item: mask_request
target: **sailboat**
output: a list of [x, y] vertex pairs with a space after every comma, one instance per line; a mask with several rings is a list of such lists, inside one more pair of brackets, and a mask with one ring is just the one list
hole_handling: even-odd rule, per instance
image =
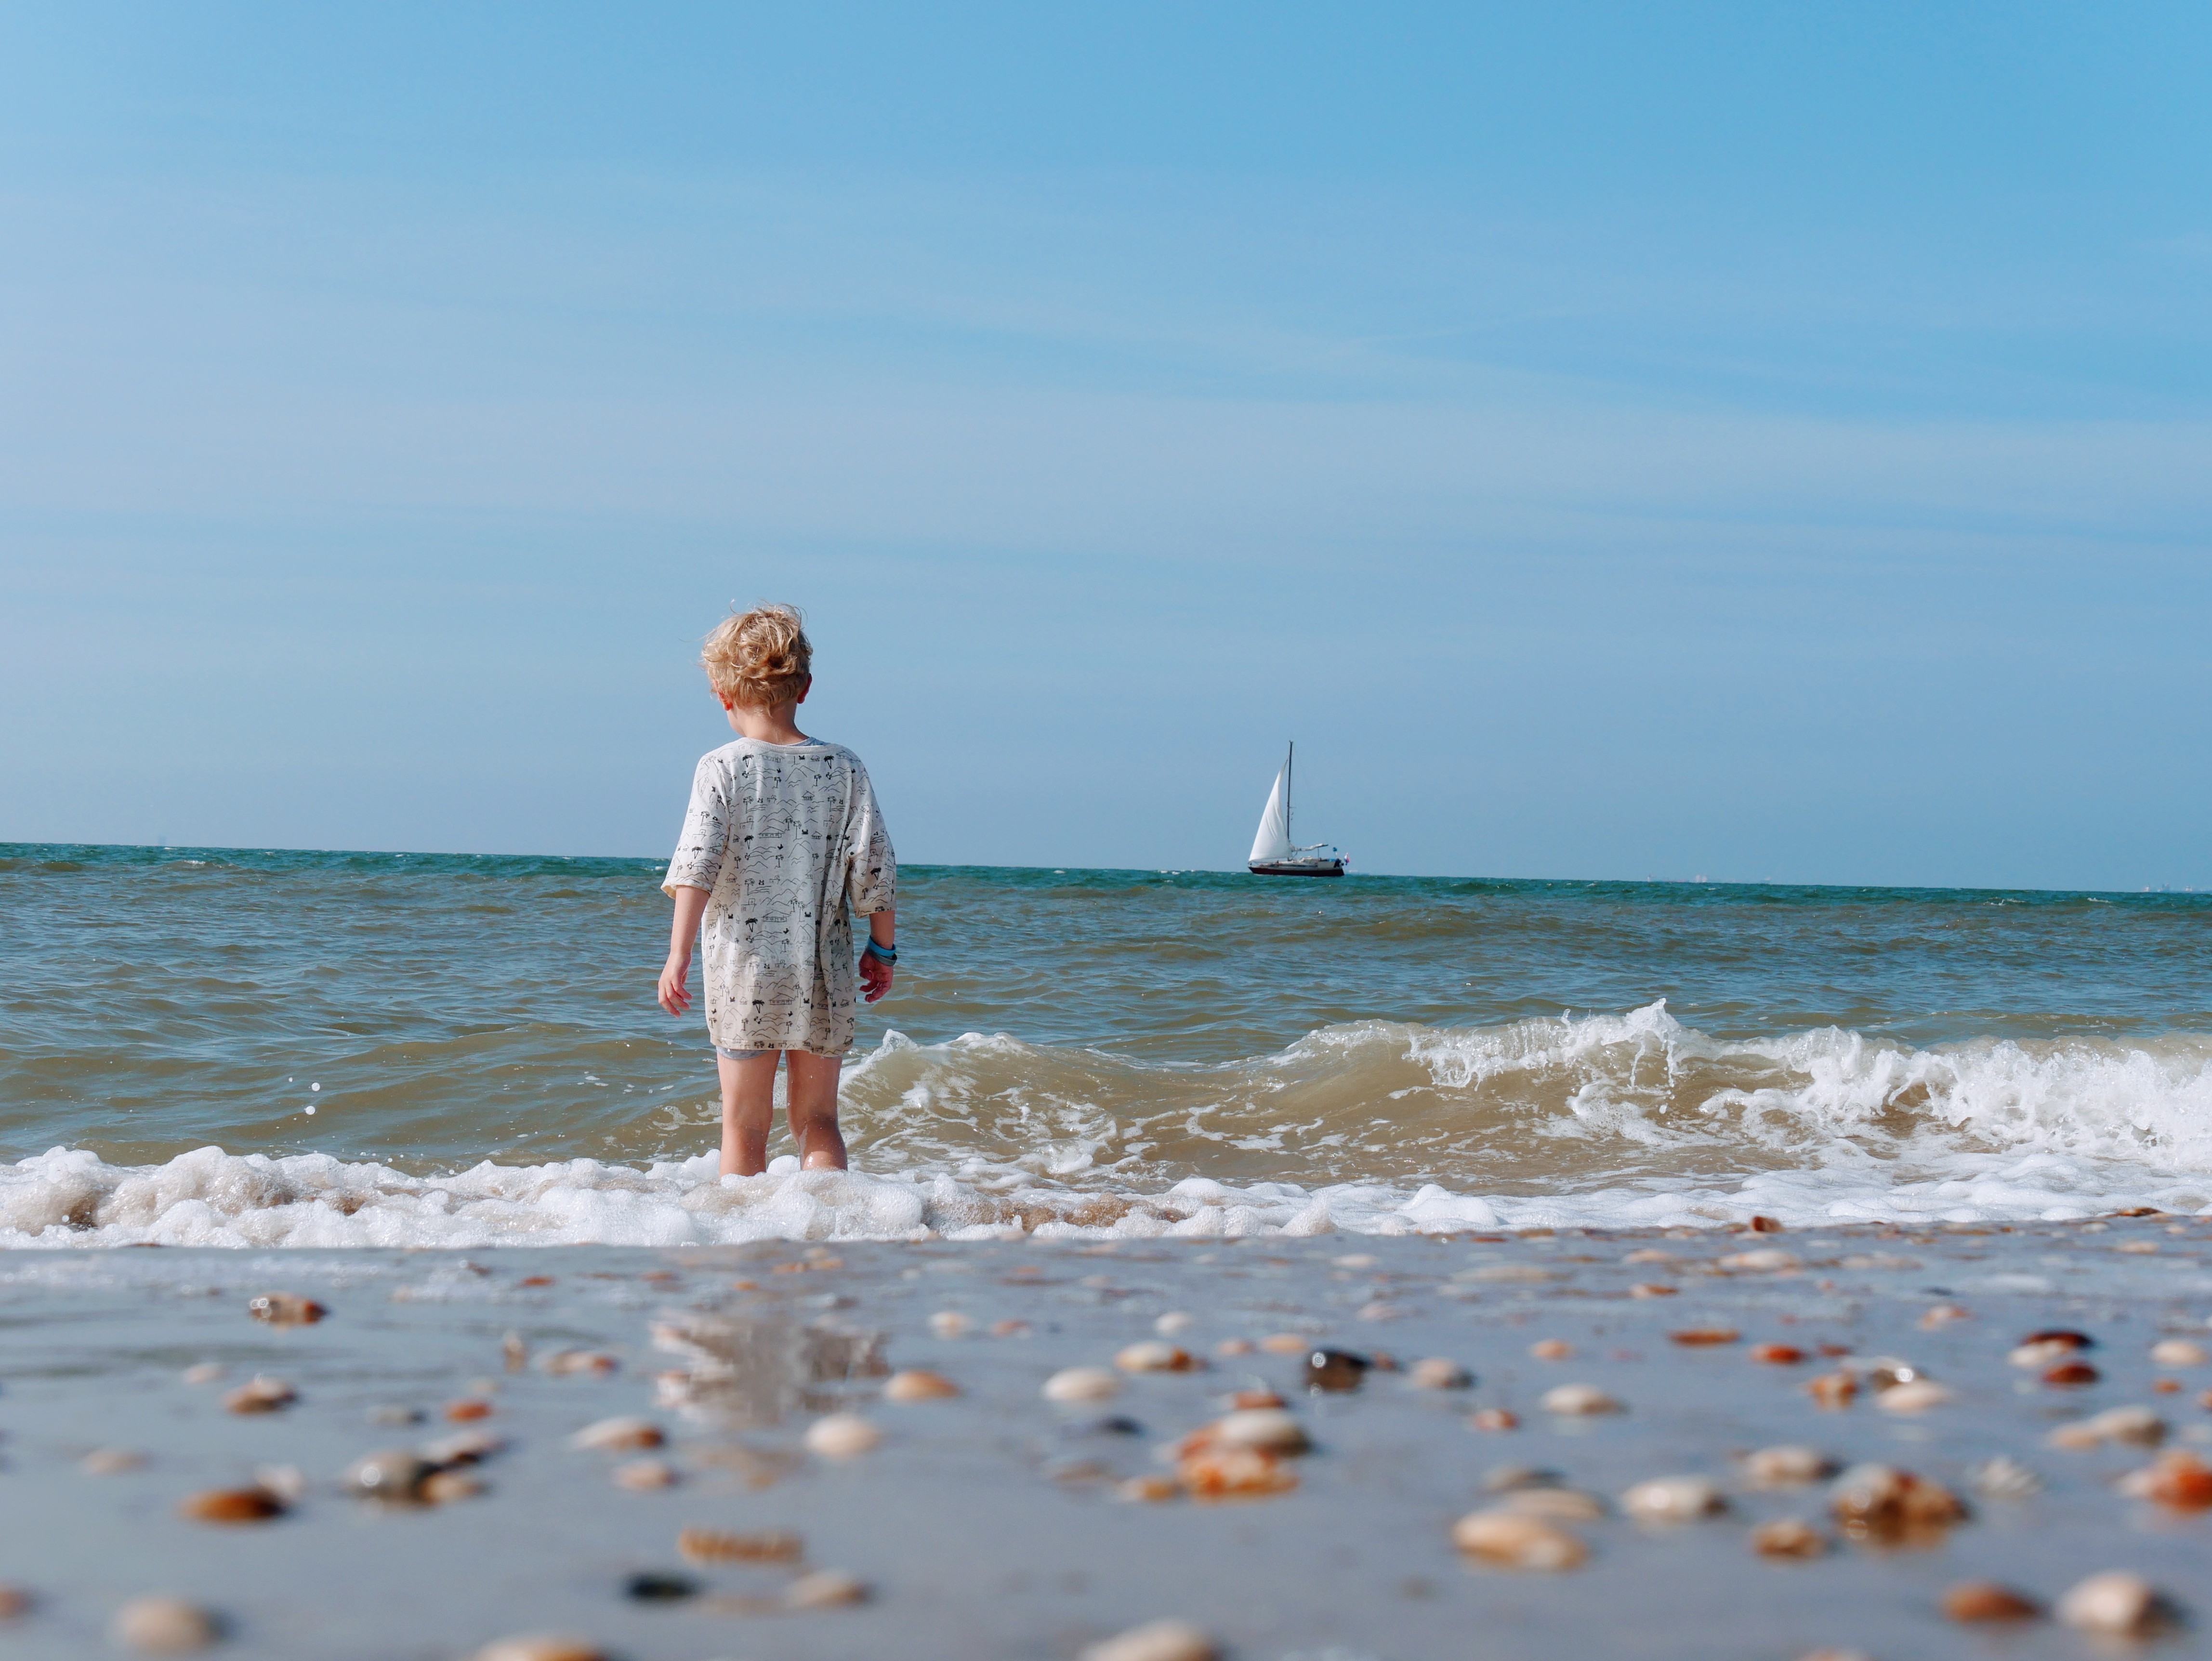
[[1301, 848], [1293, 846], [1291, 839], [1291, 786], [1295, 745], [1293, 742], [1277, 776], [1264, 810], [1247, 865], [1254, 875], [1341, 878], [1348, 864], [1331, 844], [1319, 843]]

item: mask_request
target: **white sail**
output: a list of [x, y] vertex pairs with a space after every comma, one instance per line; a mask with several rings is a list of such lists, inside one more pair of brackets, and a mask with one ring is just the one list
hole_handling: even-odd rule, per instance
[[1255, 864], [1281, 860], [1291, 852], [1287, 816], [1286, 784], [1288, 762], [1279, 772], [1262, 814], [1248, 863]]

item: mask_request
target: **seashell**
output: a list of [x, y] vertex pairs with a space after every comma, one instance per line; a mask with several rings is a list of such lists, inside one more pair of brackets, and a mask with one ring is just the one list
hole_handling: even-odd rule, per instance
[[1171, 1311], [1158, 1316], [1154, 1323], [1154, 1331], [1163, 1337], [1169, 1337], [1190, 1329], [1195, 1323], [1195, 1317], [1185, 1311]]
[[1832, 1502], [1832, 1512], [1848, 1535], [1888, 1543], [1926, 1538], [1965, 1518], [1968, 1513], [1963, 1503], [1940, 1484], [1892, 1467], [1864, 1463], [1847, 1470], [1837, 1480]]
[[800, 1577], [787, 1588], [783, 1597], [787, 1607], [799, 1611], [850, 1606], [866, 1601], [870, 1591], [865, 1582], [849, 1573], [837, 1570], [820, 1570]]
[[2154, 1446], [2164, 1441], [2168, 1428], [2165, 1421], [2146, 1407], [2124, 1406], [2107, 1409], [2087, 1419], [2063, 1425], [2053, 1431], [2048, 1439], [2051, 1445], [2077, 1451], [2109, 1444]]
[[942, 1374], [922, 1369], [906, 1369], [892, 1374], [885, 1382], [883, 1393], [885, 1400], [896, 1402], [910, 1402], [951, 1398], [961, 1395], [959, 1388]]
[[1771, 1217], [1756, 1214], [1750, 1220], [1748, 1226], [1751, 1232], [1761, 1233], [1777, 1233], [1784, 1231], [1784, 1226], [1777, 1220]]
[[1856, 1379], [1849, 1372], [1838, 1371], [1817, 1376], [1808, 1382], [1803, 1387], [1820, 1408], [1827, 1409], [1840, 1409], [1848, 1406], [1856, 1397], [1859, 1388]]
[[2060, 1387], [2080, 1387], [2097, 1383], [2101, 1376], [2097, 1368], [2087, 1363], [2078, 1361], [2064, 1361], [2051, 1367], [2042, 1373], [2040, 1382], [2047, 1385]]
[[1553, 1572], [1571, 1570], [1587, 1559], [1587, 1548], [1579, 1538], [1550, 1523], [1500, 1508], [1468, 1513], [1455, 1524], [1451, 1536], [1457, 1549], [1482, 1561], [1503, 1567]]
[[1758, 1450], [1746, 1457], [1743, 1462], [1745, 1479], [1759, 1488], [1776, 1488], [1808, 1484], [1835, 1474], [1836, 1463], [1816, 1449], [1803, 1445], [1784, 1445]]
[[93, 1475], [108, 1475], [125, 1473], [144, 1468], [147, 1463], [146, 1456], [135, 1451], [118, 1448], [98, 1448], [86, 1454], [79, 1462], [79, 1469], [86, 1474]]
[[227, 1368], [220, 1362], [206, 1361], [196, 1364], [184, 1370], [180, 1376], [181, 1382], [188, 1385], [197, 1386], [218, 1381], [226, 1375]]
[[1520, 1421], [1516, 1415], [1508, 1409], [1498, 1408], [1486, 1408], [1471, 1414], [1468, 1423], [1472, 1429], [1483, 1432], [1509, 1432], [1517, 1428]]
[[2174, 1367], [2199, 1366], [2212, 1359], [2212, 1354], [2203, 1346], [2189, 1340], [2171, 1338], [2156, 1342], [2150, 1348], [2149, 1357], [2157, 1366]]
[[1307, 1355], [1304, 1369], [1304, 1382], [1310, 1390], [1340, 1393], [1357, 1390], [1374, 1364], [1371, 1359], [1356, 1353], [1330, 1348], [1313, 1348]]
[[1253, 1353], [1256, 1348], [1250, 1340], [1241, 1338], [1229, 1338], [1215, 1345], [1214, 1354], [1224, 1359], [1248, 1355]]
[[1083, 1650], [1080, 1661], [1218, 1661], [1221, 1650], [1203, 1631], [1180, 1620], [1163, 1620], [1131, 1628]]
[[284, 1381], [257, 1375], [253, 1379], [229, 1392], [223, 1398], [224, 1408], [234, 1414], [250, 1415], [279, 1411], [295, 1403], [298, 1398], [292, 1386]]
[[2043, 1483], [2033, 1470], [2002, 1454], [1969, 1469], [1968, 1479], [1976, 1490], [1992, 1499], [2015, 1500], [2024, 1499], [2040, 1490]]
[[1725, 1273], [1776, 1273], [1796, 1269], [1800, 1266], [1800, 1261], [1794, 1254], [1777, 1249], [1769, 1248], [1723, 1256], [1717, 1261], [1717, 1267]]
[[1678, 1295], [1679, 1288], [1674, 1286], [1653, 1282], [1639, 1282], [1630, 1286], [1629, 1295], [1635, 1299], [1650, 1299]]
[[1751, 1530], [1748, 1539], [1753, 1552], [1763, 1556], [1796, 1560], [1810, 1559], [1824, 1555], [1830, 1546], [1826, 1537], [1810, 1524], [1797, 1518], [1779, 1518], [1761, 1523]]
[[1206, 1445], [1178, 1460], [1177, 1478], [1194, 1498], [1203, 1500], [1254, 1498], [1288, 1491], [1297, 1486], [1297, 1477], [1273, 1454], [1263, 1449], [1228, 1445]]
[[620, 1362], [616, 1356], [603, 1351], [573, 1348], [550, 1353], [540, 1363], [541, 1370], [552, 1376], [610, 1376], [619, 1369]]
[[356, 1496], [386, 1502], [410, 1502], [419, 1498], [422, 1483], [432, 1473], [434, 1465], [410, 1451], [401, 1449], [380, 1451], [362, 1457], [347, 1468], [341, 1479], [347, 1489]]
[[222, 1623], [212, 1612], [175, 1597], [153, 1596], [138, 1597], [125, 1604], [114, 1617], [110, 1628], [111, 1637], [120, 1646], [149, 1654], [182, 1654], [209, 1648], [222, 1634]]
[[520, 1634], [495, 1640], [477, 1651], [472, 1661], [610, 1661], [606, 1652], [597, 1645], [581, 1638], [555, 1634]]
[[1474, 1375], [1461, 1364], [1445, 1358], [1431, 1357], [1416, 1362], [1408, 1372], [1407, 1381], [1413, 1386], [1425, 1389], [1451, 1390], [1468, 1388], [1474, 1383]]
[[1955, 1584], [1944, 1591], [1941, 1609], [1947, 1618], [1960, 1622], [2009, 1621], [2039, 1618], [2043, 1612], [2039, 1605], [2025, 1596], [1995, 1582], [1972, 1581]]
[[2163, 1600], [2148, 1580], [2129, 1572], [2112, 1571], [2094, 1575], [2073, 1586], [2061, 1599], [2056, 1611], [2060, 1621], [2083, 1631], [2119, 1636], [2136, 1636], [2160, 1624], [2166, 1612]]
[[255, 1468], [253, 1486], [275, 1497], [287, 1506], [295, 1505], [305, 1498], [308, 1486], [306, 1477], [298, 1467], [292, 1465], [264, 1465]]
[[872, 1423], [857, 1414], [836, 1412], [817, 1421], [806, 1430], [803, 1440], [808, 1450], [824, 1457], [841, 1459], [856, 1457], [873, 1450], [881, 1443], [881, 1432]]
[[955, 1310], [942, 1310], [933, 1313], [928, 1317], [927, 1323], [933, 1335], [939, 1339], [949, 1340], [959, 1338], [969, 1333], [975, 1325], [972, 1317], [962, 1311]]
[[1875, 1398], [1875, 1405], [1885, 1411], [1901, 1414], [1917, 1414], [1943, 1404], [1952, 1400], [1952, 1391], [1927, 1378], [1915, 1378], [1878, 1391]]
[[1608, 1509], [1604, 1500], [1596, 1495], [1561, 1487], [1533, 1485], [1512, 1489], [1499, 1508], [1518, 1516], [1534, 1518], [1555, 1523], [1593, 1521], [1603, 1518]]
[[1125, 1502], [1139, 1503], [1155, 1503], [1170, 1500], [1177, 1497], [1182, 1491], [1174, 1479], [1157, 1475], [1145, 1475], [1128, 1479], [1117, 1485], [1113, 1491], [1115, 1499]]
[[619, 1463], [609, 1472], [611, 1480], [617, 1486], [631, 1492], [646, 1492], [664, 1489], [675, 1486], [679, 1480], [679, 1472], [668, 1461], [656, 1457], [646, 1457]]
[[13, 1585], [0, 1584], [0, 1622], [19, 1618], [31, 1609], [34, 1600], [27, 1591]]
[[1558, 1385], [1542, 1396], [1541, 1403], [1546, 1411], [1557, 1415], [1574, 1416], [1611, 1414], [1626, 1411], [1624, 1405], [1593, 1384], [1578, 1383]]
[[2191, 1452], [2177, 1450], [2162, 1454], [2150, 1464], [2122, 1478], [2117, 1487], [2130, 1498], [2148, 1500], [2178, 1511], [2196, 1511], [2212, 1508], [2212, 1469]]
[[506, 1443], [499, 1437], [485, 1431], [469, 1431], [456, 1433], [426, 1443], [421, 1450], [423, 1457], [438, 1465], [474, 1464], [491, 1457], [502, 1450]]
[[1917, 1323], [1923, 1330], [1934, 1330], [1956, 1322], [1971, 1318], [1971, 1312], [1960, 1306], [1950, 1304], [1940, 1304], [1932, 1306], [1923, 1314]]
[[2027, 1335], [2008, 1357], [2014, 1365], [2027, 1367], [2047, 1366], [2055, 1360], [2096, 1347], [2094, 1339], [2077, 1330], [2064, 1329], [2045, 1329]]
[[328, 1314], [326, 1307], [310, 1299], [292, 1293], [273, 1292], [257, 1296], [249, 1302], [248, 1310], [253, 1318], [273, 1325], [286, 1326], [310, 1324], [318, 1322]]
[[448, 1403], [443, 1409], [443, 1416], [450, 1422], [468, 1422], [483, 1419], [492, 1415], [494, 1408], [490, 1402], [477, 1397], [465, 1397]]
[[221, 1524], [231, 1524], [269, 1521], [283, 1514], [286, 1507], [277, 1497], [258, 1488], [208, 1490], [188, 1496], [179, 1506], [179, 1514], [189, 1520]]
[[433, 1472], [422, 1481], [416, 1495], [426, 1504], [442, 1505], [481, 1496], [487, 1491], [487, 1485], [473, 1475], [456, 1470], [441, 1470]]
[[1726, 1510], [1726, 1502], [1717, 1486], [1708, 1479], [1686, 1475], [1647, 1480], [1632, 1487], [1620, 1497], [1623, 1512], [1639, 1521], [1663, 1523], [1686, 1522], [1714, 1515]]
[[1224, 1446], [1255, 1448], [1279, 1455], [1297, 1455], [1310, 1451], [1311, 1445], [1305, 1430], [1291, 1415], [1279, 1409], [1256, 1408], [1234, 1411], [1216, 1421], [1203, 1432], [1212, 1441]]
[[1561, 1339], [1547, 1339], [1533, 1343], [1529, 1348], [1528, 1354], [1533, 1359], [1547, 1361], [1557, 1361], [1571, 1359], [1574, 1353], [1573, 1345]]
[[1124, 1347], [1115, 1357], [1115, 1366], [1127, 1372], [1185, 1372], [1193, 1370], [1198, 1364], [1185, 1350], [1159, 1340], [1146, 1340]]
[[1656, 1248], [1642, 1248], [1626, 1254], [1621, 1261], [1627, 1264], [1644, 1264], [1668, 1263], [1675, 1261], [1673, 1254]]
[[776, 1530], [740, 1533], [690, 1526], [678, 1531], [677, 1550], [686, 1561], [696, 1564], [716, 1562], [787, 1563], [799, 1562], [804, 1554], [803, 1538], [793, 1531]]
[[1705, 1328], [1679, 1330], [1668, 1334], [1670, 1341], [1678, 1345], [1686, 1347], [1717, 1346], [1735, 1343], [1741, 1338], [1740, 1331], [1731, 1328]]
[[1121, 1385], [1115, 1374], [1101, 1367], [1073, 1367], [1053, 1374], [1043, 1384], [1042, 1393], [1046, 1399], [1064, 1404], [1108, 1400], [1118, 1393]]
[[1300, 1334], [1279, 1333], [1263, 1337], [1258, 1343], [1259, 1349], [1270, 1354], [1298, 1354], [1305, 1353], [1310, 1348], [1310, 1341]]
[[616, 1416], [595, 1421], [575, 1433], [567, 1439], [570, 1449], [609, 1451], [643, 1451], [663, 1446], [665, 1438], [660, 1427], [651, 1421], [634, 1416]]
[[1755, 1362], [1771, 1365], [1796, 1365], [1806, 1360], [1805, 1352], [1795, 1347], [1779, 1343], [1765, 1343], [1753, 1347], [1747, 1352], [1747, 1358]]

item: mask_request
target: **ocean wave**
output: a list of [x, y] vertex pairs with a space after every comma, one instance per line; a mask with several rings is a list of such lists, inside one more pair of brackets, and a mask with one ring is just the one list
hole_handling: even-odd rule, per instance
[[0, 1245], [487, 1246], [507, 1244], [675, 1245], [764, 1239], [1388, 1233], [1507, 1227], [1712, 1226], [1765, 1214], [1796, 1226], [1867, 1220], [2010, 1220], [2077, 1217], [2142, 1204], [2176, 1212], [2212, 1212], [2212, 1037], [2182, 1034], [2139, 1041], [1977, 1042], [1918, 1050], [1838, 1028], [1724, 1040], [1681, 1025], [1659, 1003], [1632, 1011], [1460, 1030], [1370, 1021], [1322, 1028], [1277, 1053], [1224, 1066], [1163, 1066], [981, 1033], [927, 1046], [893, 1034], [847, 1074], [842, 1103], [858, 1171], [803, 1173], [787, 1158], [757, 1178], [719, 1178], [702, 1120], [660, 1127], [668, 1156], [495, 1165], [429, 1175], [318, 1153], [276, 1157], [202, 1147], [154, 1165], [109, 1165], [88, 1150], [60, 1148], [0, 1170]]

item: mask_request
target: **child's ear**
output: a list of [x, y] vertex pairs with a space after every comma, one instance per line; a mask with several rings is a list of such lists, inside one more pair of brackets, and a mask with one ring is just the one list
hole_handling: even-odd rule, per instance
[[810, 674], [802, 684], [800, 691], [794, 701], [795, 703], [803, 703], [811, 690], [811, 678]]

